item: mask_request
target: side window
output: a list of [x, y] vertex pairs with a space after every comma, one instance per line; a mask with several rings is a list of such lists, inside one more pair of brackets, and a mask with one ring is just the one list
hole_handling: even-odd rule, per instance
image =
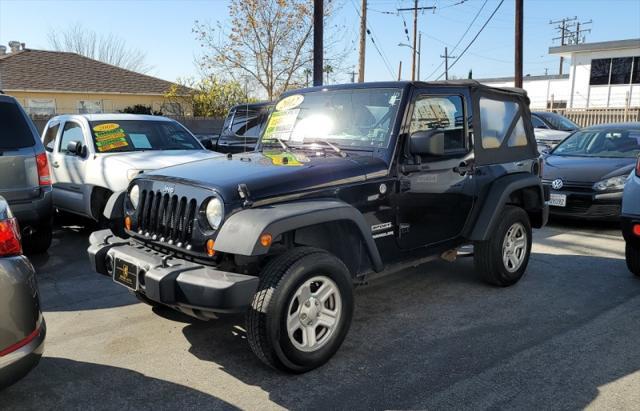
[[417, 98], [414, 105], [414, 109], [409, 126], [410, 133], [412, 134], [418, 131], [427, 131], [436, 129], [443, 130], [444, 134], [444, 150], [445, 154], [451, 154], [466, 151], [467, 146], [466, 143], [465, 122], [463, 98], [460, 96], [444, 96], [424, 95]]
[[[505, 139], [516, 117], [519, 116], [519, 104], [513, 101], [503, 100], [497, 100], [481, 97], [479, 102], [480, 112], [482, 149], [496, 149], [500, 148]], [[520, 118], [519, 123], [524, 134], [524, 127]], [[526, 133], [524, 136], [526, 146]], [[517, 127], [512, 131], [516, 131]], [[511, 138], [512, 134], [508, 137]]]
[[547, 129], [548, 127], [540, 118], [534, 115], [532, 115], [532, 124], [534, 128], [543, 128]]
[[58, 133], [59, 128], [61, 123], [57, 123], [57, 124], [50, 126], [47, 130], [43, 141], [46, 151], [51, 152], [53, 152], [55, 144], [55, 139]]
[[84, 142], [82, 127], [78, 123], [70, 122], [66, 122], [61, 136], [60, 143], [58, 150], [62, 153], [67, 153], [67, 147], [69, 142], [74, 141]]
[[508, 147], [520, 147], [527, 146], [528, 141], [527, 140], [526, 132], [524, 126], [524, 122], [521, 116], [511, 133], [508, 142]]

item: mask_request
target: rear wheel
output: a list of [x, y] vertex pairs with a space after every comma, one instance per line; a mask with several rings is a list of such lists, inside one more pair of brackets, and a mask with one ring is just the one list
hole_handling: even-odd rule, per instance
[[630, 271], [635, 275], [640, 277], [640, 249], [634, 248], [629, 244], [627, 242], [626, 247], [626, 259], [627, 265]]
[[525, 272], [529, 260], [532, 242], [532, 231], [528, 215], [523, 209], [513, 206], [505, 206], [501, 220], [488, 240], [479, 242], [474, 245], [474, 261], [476, 270], [488, 283], [499, 286], [509, 286], [518, 282]]
[[47, 222], [40, 225], [30, 234], [23, 240], [24, 250], [26, 254], [38, 254], [45, 253], [51, 245], [53, 236], [53, 226], [51, 222]]
[[323, 250], [307, 247], [300, 247], [289, 251], [270, 262], [263, 271], [260, 284], [247, 315], [247, 333], [251, 348], [258, 357], [268, 365], [281, 370], [297, 373], [309, 371], [327, 362], [340, 347], [349, 329], [353, 311], [353, 300], [352, 281], [348, 270], [339, 259]]

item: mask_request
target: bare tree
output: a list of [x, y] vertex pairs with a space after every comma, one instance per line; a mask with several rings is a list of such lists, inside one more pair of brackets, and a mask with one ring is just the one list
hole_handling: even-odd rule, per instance
[[[206, 52], [200, 64], [204, 71], [210, 70], [221, 76], [228, 76], [235, 80], [249, 79], [263, 88], [267, 98], [271, 100], [284, 91], [304, 85], [311, 61], [313, 2], [309, 0], [231, 0], [229, 10], [231, 19], [229, 23], [230, 29], [226, 30], [220, 21], [213, 25], [196, 21], [193, 31]], [[341, 60], [347, 55], [345, 51], [326, 57], [337, 72]], [[331, 50], [335, 42], [325, 40], [326, 50]], [[329, 10], [325, 10], [325, 15], [329, 15]]]
[[146, 54], [140, 50], [127, 47], [123, 39], [112, 34], [106, 35], [98, 35], [95, 31], [86, 28], [79, 23], [77, 23], [64, 30], [50, 29], [48, 33], [49, 46], [54, 50], [72, 52], [113, 65], [129, 70], [142, 73], [146, 73], [150, 71], [152, 67], [146, 63]]

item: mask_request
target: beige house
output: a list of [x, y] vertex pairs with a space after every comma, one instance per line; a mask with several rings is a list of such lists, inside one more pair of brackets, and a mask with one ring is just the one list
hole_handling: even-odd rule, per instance
[[[22, 47], [15, 47], [8, 54], [5, 47], [0, 46], [0, 89], [6, 94], [16, 97], [28, 113], [35, 117], [46, 117], [57, 114], [80, 113], [101, 113], [118, 112], [134, 105], [142, 105], [151, 107], [153, 111], [161, 112], [166, 115], [192, 115], [192, 108], [180, 103], [166, 100], [163, 96], [174, 83], [114, 66], [73, 53], [29, 49]], [[185, 94], [189, 90], [180, 88]]]

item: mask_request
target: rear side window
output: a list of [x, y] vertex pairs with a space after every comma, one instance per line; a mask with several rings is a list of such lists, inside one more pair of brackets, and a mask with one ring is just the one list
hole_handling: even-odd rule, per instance
[[29, 124], [18, 105], [10, 102], [0, 102], [0, 150], [15, 149], [30, 147], [35, 146], [35, 139]]
[[57, 135], [60, 125], [59, 123], [49, 127], [46, 132], [45, 135], [43, 143], [45, 147], [46, 151], [53, 152], [55, 143], [55, 139]]
[[501, 147], [503, 142], [507, 136], [516, 117], [519, 116], [519, 104], [513, 101], [503, 100], [496, 100], [483, 97], [480, 100], [480, 113], [482, 136], [482, 147], [485, 149], [497, 149]]

